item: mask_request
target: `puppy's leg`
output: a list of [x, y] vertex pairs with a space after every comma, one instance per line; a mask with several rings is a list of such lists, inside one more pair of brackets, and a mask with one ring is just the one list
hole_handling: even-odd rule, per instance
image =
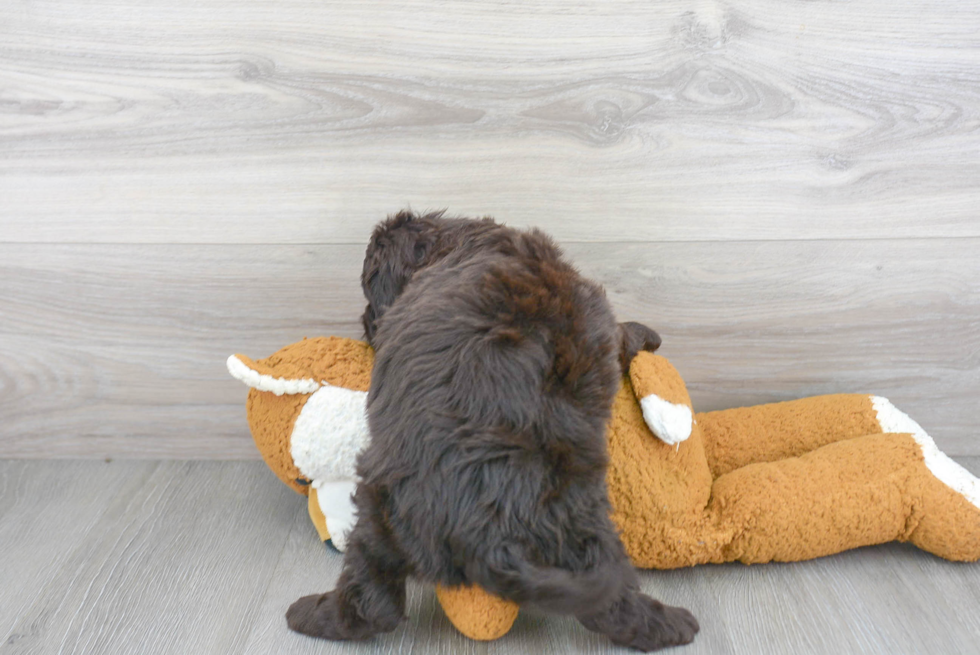
[[685, 644], [692, 641], [699, 628], [696, 618], [685, 608], [667, 606], [639, 592], [634, 580], [625, 583], [612, 602], [596, 612], [578, 616], [579, 621], [589, 630], [607, 635], [615, 644], [630, 647], [646, 652], [670, 646]]
[[661, 344], [661, 338], [657, 332], [647, 326], [634, 322], [619, 323], [620, 345], [620, 364], [624, 375], [628, 375], [630, 362], [641, 351], [655, 352]]
[[691, 643], [700, 626], [692, 613], [683, 608], [668, 606], [640, 592], [638, 575], [628, 558], [611, 521], [601, 522], [601, 517], [596, 517], [594, 525], [600, 526], [597, 543], [600, 550], [596, 557], [599, 562], [607, 562], [611, 568], [608, 578], [616, 581], [616, 587], [600, 598], [593, 596], [596, 602], [586, 609], [578, 611], [576, 617], [589, 630], [605, 634], [616, 644], [633, 648], [646, 652], [669, 646]]
[[350, 535], [342, 572], [335, 590], [324, 594], [303, 597], [292, 604], [286, 614], [287, 622], [292, 630], [312, 636], [335, 640], [366, 639], [379, 633], [393, 631], [405, 616], [405, 581], [409, 572], [405, 559], [394, 544], [375, 503], [366, 503], [365, 497], [370, 494], [359, 487], [356, 499], [359, 511], [358, 521]]
[[577, 539], [589, 541], [590, 547], [583, 562], [583, 553], [567, 552], [555, 567], [545, 567], [531, 563], [521, 547], [497, 546], [467, 568], [467, 576], [498, 596], [524, 603], [531, 603], [551, 612], [574, 615], [587, 629], [607, 635], [614, 643], [646, 651], [691, 642], [699, 629], [697, 619], [686, 609], [667, 606], [639, 592], [638, 577], [625, 552], [612, 523], [606, 516], [596, 516], [589, 524], [589, 530], [576, 532]]

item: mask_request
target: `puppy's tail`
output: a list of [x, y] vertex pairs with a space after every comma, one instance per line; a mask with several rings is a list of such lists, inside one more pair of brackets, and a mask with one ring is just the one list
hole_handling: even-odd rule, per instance
[[489, 554], [484, 560], [467, 567], [468, 577], [489, 592], [498, 596], [521, 604], [531, 603], [547, 611], [578, 616], [591, 614], [608, 606], [628, 583], [635, 584], [636, 574], [632, 567], [625, 563], [610, 562], [586, 571], [574, 572], [558, 568], [537, 566], [529, 562], [512, 548], [501, 547]]

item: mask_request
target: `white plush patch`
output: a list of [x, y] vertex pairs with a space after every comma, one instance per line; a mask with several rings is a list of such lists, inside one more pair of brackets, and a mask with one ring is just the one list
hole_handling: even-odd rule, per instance
[[692, 432], [693, 415], [690, 406], [671, 403], [654, 394], [650, 394], [641, 399], [640, 403], [645, 422], [656, 436], [666, 443], [672, 445], [677, 444], [689, 438]]
[[228, 358], [226, 363], [229, 373], [234, 377], [252, 388], [273, 393], [278, 396], [286, 394], [302, 394], [313, 393], [321, 386], [313, 378], [298, 379], [276, 378], [265, 374], [261, 374], [250, 368], [234, 355]]
[[367, 392], [356, 391], [324, 383], [306, 402], [295, 422], [290, 441], [290, 449], [293, 461], [303, 475], [316, 483], [355, 479], [356, 456], [368, 444], [369, 436], [366, 408]]
[[312, 484], [317, 490], [317, 501], [326, 519], [327, 528], [333, 545], [340, 551], [345, 551], [348, 536], [356, 521], [355, 508], [352, 497], [356, 487], [356, 480], [323, 481], [316, 481]]
[[926, 466], [938, 479], [963, 496], [974, 505], [980, 508], [980, 481], [968, 471], [939, 450], [932, 438], [911, 418], [899, 410], [885, 398], [872, 395], [872, 401], [879, 423], [884, 433], [909, 433], [921, 447]]

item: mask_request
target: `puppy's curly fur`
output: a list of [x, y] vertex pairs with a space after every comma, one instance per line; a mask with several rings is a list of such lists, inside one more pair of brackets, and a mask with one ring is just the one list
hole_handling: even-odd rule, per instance
[[579, 275], [545, 233], [510, 229], [489, 219], [473, 220], [401, 212], [376, 227], [365, 255], [362, 285], [369, 302], [363, 317], [365, 333], [377, 352], [367, 404], [372, 442], [358, 459], [357, 523], [349, 537], [343, 571], [335, 591], [298, 600], [286, 614], [291, 629], [327, 639], [360, 639], [394, 629], [404, 616], [406, 576], [448, 586], [478, 584], [497, 596], [576, 616], [588, 629], [608, 635], [615, 643], [647, 650], [691, 641], [699, 625], [685, 609], [668, 607], [638, 592], [637, 578], [612, 523], [605, 482], [607, 459], [604, 431], [622, 371], [639, 349], [655, 350], [661, 342], [656, 332], [636, 323], [617, 325], [601, 287]]

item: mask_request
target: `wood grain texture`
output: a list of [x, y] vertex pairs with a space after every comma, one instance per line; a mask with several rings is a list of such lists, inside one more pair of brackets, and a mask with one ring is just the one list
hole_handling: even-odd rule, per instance
[[52, 462], [42, 465], [30, 462], [0, 461], [0, 540], [4, 562], [0, 571], [0, 651], [19, 640], [24, 634], [14, 630], [15, 623], [36, 603], [44, 597], [44, 586], [57, 571], [64, 569], [75, 557], [80, 546], [104, 520], [105, 511], [118, 497], [131, 495], [140, 485], [142, 479], [152, 474], [157, 465], [152, 462], [128, 462], [125, 467], [109, 466], [101, 462]]
[[[63, 545], [71, 552], [60, 564], [29, 583], [38, 589], [35, 598], [7, 634], [2, 647], [4, 653], [120, 653], [239, 652], [288, 533], [288, 518], [280, 511], [295, 494], [272, 478], [260, 463], [167, 462], [156, 464], [148, 476], [141, 462], [74, 467], [88, 487], [98, 489], [107, 470], [119, 468], [129, 472], [127, 492], [102, 501], [102, 516], [81, 539]], [[61, 535], [54, 524], [42, 539], [33, 538], [36, 547], [59, 543]], [[47, 495], [37, 494], [35, 508], [67, 509]], [[43, 477], [60, 469], [58, 463], [34, 464], [35, 475]], [[22, 556], [29, 563], [38, 563], [30, 554]], [[24, 520], [32, 515], [21, 509]]]
[[[49, 245], [0, 245], [0, 426], [0, 455], [8, 457], [257, 457], [244, 418], [244, 388], [228, 376], [223, 360], [236, 351], [260, 358], [302, 337], [329, 334], [358, 338], [363, 301], [357, 280], [362, 246], [241, 246]], [[837, 392], [881, 393], [919, 421], [948, 453], [963, 455], [980, 454], [974, 414], [980, 391], [980, 265], [978, 240], [708, 242], [641, 244], [569, 244], [565, 250], [584, 273], [603, 283], [620, 320], [640, 320], [658, 329], [664, 338], [663, 352], [683, 371], [698, 409], [707, 410]]]
[[[0, 568], [0, 653], [150, 654], [204, 652], [220, 655], [296, 653], [433, 653], [510, 655], [518, 653], [591, 654], [618, 651], [571, 619], [523, 610], [512, 631], [499, 641], [484, 643], [466, 640], [449, 625], [430, 587], [409, 583], [406, 620], [393, 632], [360, 644], [323, 642], [289, 632], [283, 614], [296, 597], [333, 588], [340, 570], [341, 556], [321, 545], [307, 519], [304, 500], [279, 483], [261, 462], [0, 462], [0, 550], [13, 565]], [[980, 601], [980, 565], [946, 562], [905, 544], [887, 544], [800, 563], [750, 566], [731, 564], [640, 574], [642, 590], [667, 602], [689, 607], [703, 626], [693, 645], [670, 651], [685, 654], [882, 653], [974, 653], [980, 628], [977, 612], [968, 611]], [[975, 473], [980, 473], [980, 458], [958, 460]], [[51, 479], [66, 480], [66, 485], [42, 488]], [[46, 529], [61, 516], [63, 530]]]
[[843, 3], [696, 0], [510, 3], [488, 2], [284, 2], [271, 6], [249, 2], [161, 0], [132, 4], [110, 0], [79, 5], [21, 0], [0, 7], [0, 217], [6, 242], [203, 243], [360, 243], [365, 229], [384, 214], [406, 204], [502, 217], [516, 225], [539, 225], [565, 240], [696, 240], [980, 236], [977, 181], [980, 174], [980, 13], [973, 4], [923, 0], [898, 5], [877, 0]]

